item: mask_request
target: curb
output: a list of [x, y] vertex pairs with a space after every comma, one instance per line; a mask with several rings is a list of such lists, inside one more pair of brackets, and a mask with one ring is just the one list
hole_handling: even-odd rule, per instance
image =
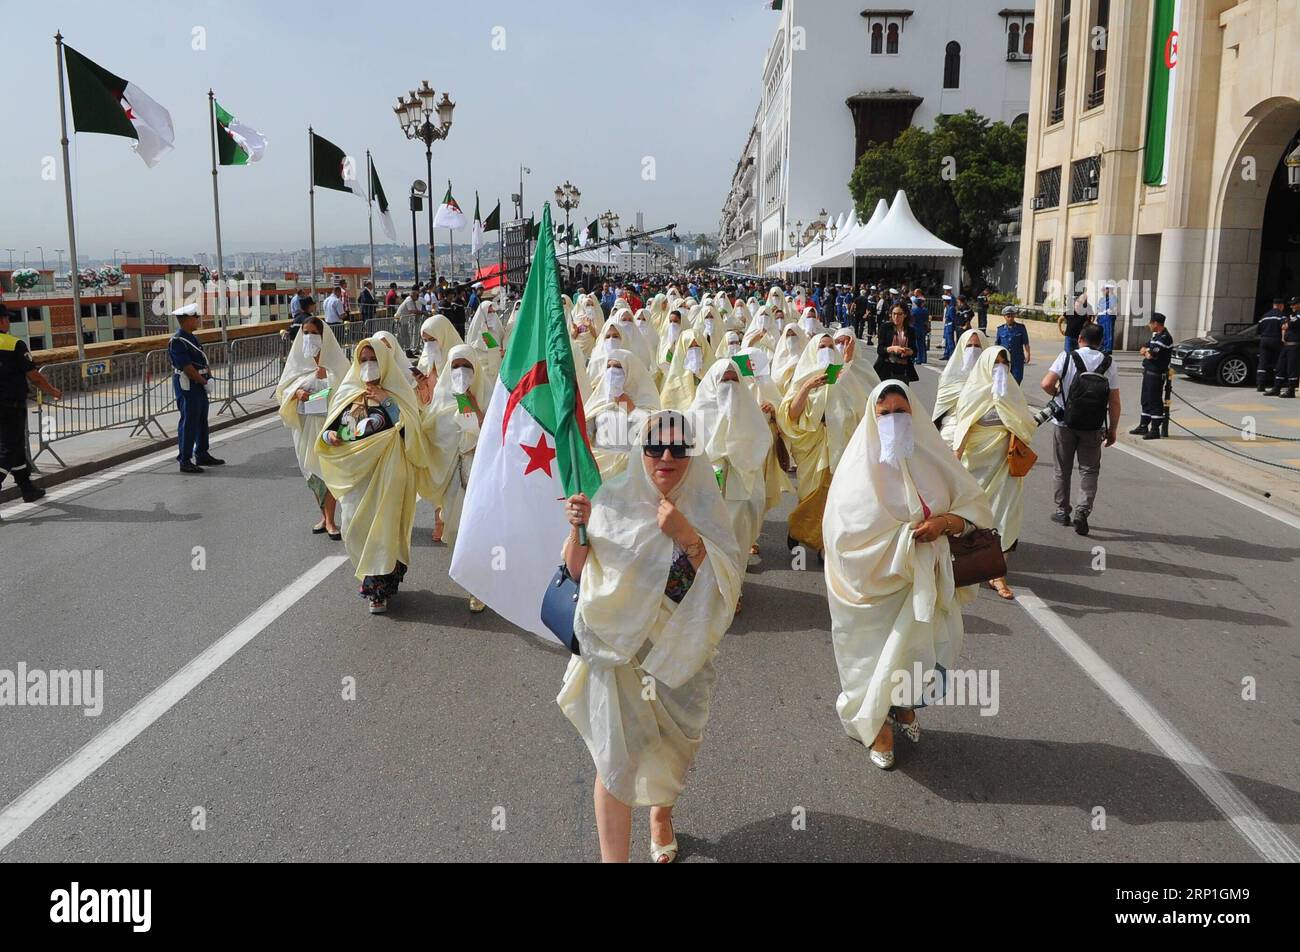
[[[35, 480], [44, 488], [50, 488], [139, 458], [176, 445], [176, 437], [171, 437], [137, 445], [111, 456], [78, 463], [53, 473], [36, 475]], [[278, 412], [278, 407], [272, 406], [254, 411], [240, 417], [209, 424], [209, 432], [219, 432], [271, 413]], [[0, 491], [0, 504], [20, 497], [18, 486], [10, 486]]]
[[[1131, 448], [1171, 464], [1184, 467], [1210, 480], [1231, 488], [1245, 495], [1255, 498], [1260, 503], [1300, 516], [1300, 505], [1285, 497], [1261, 492], [1258, 485], [1204, 464], [1178, 456], [1163, 454], [1150, 443], [1164, 441], [1146, 441], [1132, 438], [1126, 433], [1118, 441]], [[1250, 471], [1263, 473], [1267, 475], [1277, 475], [1264, 470], [1258, 470], [1251, 467]], [[1231, 459], [1230, 454], [1222, 454], [1224, 459]]]

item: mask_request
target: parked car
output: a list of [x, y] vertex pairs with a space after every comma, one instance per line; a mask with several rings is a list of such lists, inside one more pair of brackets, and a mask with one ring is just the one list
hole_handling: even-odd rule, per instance
[[1258, 328], [1253, 325], [1240, 329], [1232, 328], [1233, 332], [1213, 331], [1204, 336], [1182, 341], [1174, 347], [1171, 364], [1174, 369], [1192, 377], [1211, 380], [1226, 386], [1241, 386], [1254, 382], [1259, 350]]

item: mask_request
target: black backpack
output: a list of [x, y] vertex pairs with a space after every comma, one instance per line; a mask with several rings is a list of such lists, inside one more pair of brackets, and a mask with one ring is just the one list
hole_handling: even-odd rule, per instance
[[1078, 352], [1072, 351], [1070, 355], [1076, 372], [1065, 398], [1063, 423], [1069, 428], [1084, 431], [1095, 431], [1105, 428], [1109, 403], [1110, 386], [1106, 375], [1111, 365], [1111, 355], [1106, 355], [1095, 371], [1088, 371]]

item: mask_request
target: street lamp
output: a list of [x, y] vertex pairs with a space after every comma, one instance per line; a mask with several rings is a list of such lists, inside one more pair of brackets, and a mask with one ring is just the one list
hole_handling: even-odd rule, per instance
[[14, 267], [13, 257], [14, 253], [17, 249], [11, 248], [6, 248], [9, 255], [9, 269], [12, 271]]
[[43, 246], [37, 245], [38, 249], [41, 255], [41, 270], [44, 271], [45, 269], [45, 258]]
[[[426, 147], [426, 162], [428, 181], [432, 183], [431, 148], [433, 143], [445, 139], [451, 128], [455, 105], [444, 90], [442, 99], [435, 102], [436, 93], [426, 80], [422, 80], [419, 89], [410, 91], [407, 99], [399, 98], [393, 110], [400, 127], [409, 140], [423, 142]], [[436, 268], [434, 230], [434, 207], [430, 200], [428, 222], [431, 274], [436, 279]], [[432, 120], [437, 116], [437, 126]]]
[[[601, 225], [605, 227], [607, 235], [607, 241], [612, 240], [613, 235], [619, 225], [619, 216], [611, 210], [608, 210], [599, 216], [599, 221]], [[607, 262], [612, 264], [612, 244], [607, 244]]]
[[580, 190], [566, 179], [563, 185], [557, 186], [554, 193], [557, 206], [565, 211], [565, 242], [566, 246], [565, 263], [566, 271], [569, 267], [569, 257], [571, 249], [571, 235], [570, 214], [571, 210], [576, 209], [580, 202]]
[[636, 266], [635, 257], [637, 239], [641, 236], [641, 231], [633, 225], [629, 225], [625, 233], [629, 241], [629, 249], [630, 253], [629, 262], [629, 270], [634, 271]]
[[58, 257], [58, 273], [61, 274], [62, 272], [62, 255], [65, 249], [55, 249], [56, 253]]
[[[428, 188], [425, 182], [417, 179], [412, 184], [410, 191], [410, 207], [412, 215], [413, 255], [413, 285], [418, 286], [418, 242], [417, 213], [421, 210], [423, 198]], [[431, 258], [431, 272], [433, 263]]]

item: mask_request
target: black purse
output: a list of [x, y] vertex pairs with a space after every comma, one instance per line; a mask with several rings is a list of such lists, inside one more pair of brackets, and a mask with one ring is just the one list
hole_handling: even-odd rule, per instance
[[547, 588], [541, 608], [541, 619], [551, 633], [574, 655], [580, 655], [580, 646], [574, 631], [574, 622], [579, 594], [579, 584], [569, 573], [565, 564], [562, 562]]

